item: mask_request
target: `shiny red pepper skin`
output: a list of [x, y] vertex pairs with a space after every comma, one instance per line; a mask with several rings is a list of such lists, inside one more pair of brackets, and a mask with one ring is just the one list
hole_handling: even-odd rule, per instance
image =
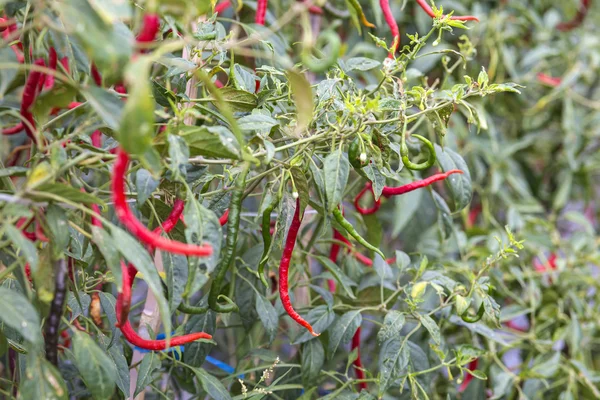
[[[435, 182], [443, 180], [454, 174], [463, 174], [463, 171], [457, 169], [453, 169], [443, 173], [433, 175], [428, 178], [397, 187], [389, 187], [385, 186], [382, 191], [382, 196], [388, 198], [392, 196], [404, 194], [430, 185]], [[377, 200], [371, 208], [362, 208], [360, 205], [361, 198], [370, 190], [372, 194], [372, 186], [371, 182], [368, 182], [358, 195], [355, 197], [354, 202], [355, 207], [358, 212], [364, 215], [368, 215], [377, 212], [380, 207], [380, 199]]]
[[292, 319], [305, 328], [314, 336], [319, 336], [319, 334], [314, 332], [313, 327], [295, 311], [291, 303], [288, 284], [289, 268], [299, 229], [301, 224], [300, 207], [300, 200], [299, 197], [296, 201], [296, 208], [286, 239], [282, 256], [279, 267], [279, 292], [281, 301], [284, 308], [287, 313]]
[[170, 240], [162, 237], [158, 234], [149, 230], [134, 216], [129, 207], [126, 200], [125, 189], [125, 175], [129, 161], [129, 157], [123, 149], [119, 149], [113, 170], [112, 187], [113, 199], [117, 216], [126, 228], [135, 236], [147, 245], [166, 251], [178, 254], [196, 256], [207, 256], [212, 254], [212, 247], [205, 245], [199, 246]]
[[400, 34], [398, 26], [395, 19], [393, 15], [389, 4], [389, 0], [380, 0], [380, 6], [385, 19], [389, 27], [392, 34], [393, 39], [392, 50], [388, 56], [389, 58], [393, 58], [393, 55], [398, 48], [400, 44]]
[[136, 39], [138, 43], [146, 43], [154, 41], [160, 27], [160, 19], [158, 15], [154, 14], [145, 14], [143, 17], [142, 28]]

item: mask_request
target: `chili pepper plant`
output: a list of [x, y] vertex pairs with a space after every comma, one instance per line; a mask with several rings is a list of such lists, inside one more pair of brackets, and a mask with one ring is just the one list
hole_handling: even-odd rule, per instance
[[591, 1], [545, 2], [387, 0], [273, 1], [18, 1], [1, 1], [0, 92], [0, 390], [3, 398], [36, 399], [189, 398], [350, 399], [567, 399], [600, 397], [598, 366], [597, 214], [596, 210], [600, 43]]

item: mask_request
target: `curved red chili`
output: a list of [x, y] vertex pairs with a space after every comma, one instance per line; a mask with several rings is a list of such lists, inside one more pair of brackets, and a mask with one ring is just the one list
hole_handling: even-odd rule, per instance
[[257, 0], [257, 8], [255, 16], [255, 23], [259, 25], [265, 25], [265, 21], [267, 8], [268, 4], [268, 0]]
[[167, 239], [162, 237], [158, 234], [147, 229], [135, 216], [131, 211], [126, 201], [125, 188], [125, 175], [129, 161], [129, 156], [123, 149], [119, 148], [116, 161], [113, 170], [112, 184], [113, 200], [115, 204], [115, 210], [118, 218], [131, 233], [146, 244], [159, 249], [177, 254], [197, 256], [207, 256], [212, 254], [212, 247], [208, 245], [193, 245]]
[[305, 328], [314, 336], [319, 336], [319, 334], [314, 332], [313, 327], [295, 311], [290, 301], [288, 282], [289, 268], [299, 229], [301, 224], [300, 207], [300, 200], [299, 197], [296, 201], [296, 209], [287, 235], [283, 252], [279, 267], [279, 292], [281, 301], [284, 308], [287, 313], [292, 319]]
[[393, 15], [389, 4], [389, 0], [380, 0], [380, 6], [385, 19], [389, 27], [392, 34], [393, 40], [391, 51], [388, 56], [389, 58], [393, 58], [393, 54], [395, 53], [398, 48], [400, 44], [400, 34], [398, 26]]
[[[362, 328], [358, 327], [353, 337], [351, 346], [352, 350], [357, 349], [357, 357], [353, 363], [355, 371], [356, 377], [359, 380], [365, 380], [365, 374], [364, 372], [360, 354], [360, 337], [361, 329]], [[358, 383], [360, 390], [367, 390], [367, 383], [363, 381]]]
[[21, 122], [16, 125], [12, 127], [5, 128], [1, 131], [3, 135], [11, 135], [19, 133], [24, 129], [24, 125], [23, 122]]
[[[434, 12], [432, 8], [427, 1], [428, 0], [416, 0], [419, 5], [430, 17], [434, 18], [435, 16]], [[478, 18], [474, 16], [453, 16], [449, 19], [453, 20], [466, 21], [475, 21], [479, 22]]]
[[557, 25], [557, 29], [564, 32], [569, 31], [579, 26], [584, 20], [586, 16], [591, 5], [591, 0], [581, 0], [580, 4], [580, 8], [579, 8], [577, 13], [573, 19], [567, 22], [564, 22]]
[[[391, 187], [385, 186], [382, 191], [382, 196], [388, 198], [392, 196], [404, 194], [430, 185], [435, 182], [446, 179], [449, 176], [453, 174], [463, 174], [463, 170], [454, 169], [443, 173], [433, 175], [425, 179], [413, 182], [397, 187]], [[365, 194], [369, 191], [373, 194], [371, 182], [368, 182], [355, 198], [354, 203], [356, 210], [363, 215], [367, 215], [375, 213], [380, 207], [380, 198], [376, 201], [373, 207], [369, 208], [362, 208], [360, 205], [360, 201]]]

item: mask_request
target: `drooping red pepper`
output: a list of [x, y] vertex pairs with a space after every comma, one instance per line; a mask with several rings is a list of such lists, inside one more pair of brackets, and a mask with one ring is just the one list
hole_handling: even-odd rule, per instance
[[129, 161], [129, 156], [124, 150], [120, 148], [117, 154], [117, 159], [114, 166], [112, 184], [113, 200], [115, 204], [115, 210], [118, 218], [131, 233], [147, 245], [166, 251], [178, 254], [194, 256], [207, 256], [212, 254], [212, 247], [208, 245], [193, 245], [167, 239], [147, 229], [135, 216], [131, 211], [127, 203], [125, 192], [125, 175]]
[[567, 22], [564, 22], [557, 25], [557, 29], [564, 32], [569, 31], [581, 25], [585, 18], [591, 5], [591, 0], [580, 0], [580, 6], [577, 13], [573, 19]]
[[91, 65], [91, 75], [93, 79], [95, 84], [100, 87], [102, 86], [102, 77], [95, 64], [93, 62]]
[[[337, 259], [341, 248], [339, 244], [335, 242], [333, 242], [330, 249], [329, 258], [333, 263], [337, 263]], [[343, 241], [350, 245], [350, 244], [335, 228], [334, 230], [333, 239], [336, 241]], [[335, 292], [336, 288], [336, 283], [334, 279], [327, 280], [328, 286], [330, 292]]]
[[539, 73], [537, 74], [537, 78], [539, 82], [543, 84], [548, 86], [555, 87], [559, 86], [562, 82], [562, 79], [558, 77], [553, 77], [544, 73]]
[[[22, 64], [25, 60], [23, 52], [23, 46], [21, 42], [17, 42], [19, 43], [10, 46], [13, 51], [14, 52], [18, 62]], [[16, 21], [5, 26], [5, 29], [2, 30], [2, 36], [5, 41], [9, 41], [12, 33], [17, 30], [17, 26]], [[8, 22], [8, 20], [3, 18], [4, 23]]]
[[[416, 0], [419, 5], [430, 17], [434, 18], [435, 14], [432, 8], [427, 1], [428, 0]], [[453, 20], [466, 21], [475, 21], [479, 22], [478, 18], [474, 16], [453, 16], [449, 19]]]
[[226, 223], [227, 225], [229, 214], [229, 209], [226, 209], [225, 211], [219, 219], [219, 222], [221, 226], [224, 226]]
[[[470, 373], [466, 373], [463, 381], [460, 385], [458, 389], [459, 392], [464, 392], [473, 378], [474, 377]], [[468, 367], [467, 367], [469, 371], [472, 371], [477, 369], [478, 363], [478, 359], [475, 359], [469, 363]]]
[[287, 235], [283, 252], [279, 267], [279, 292], [281, 301], [284, 308], [287, 313], [292, 319], [305, 328], [314, 336], [319, 336], [319, 333], [315, 333], [312, 326], [295, 311], [291, 303], [288, 284], [289, 268], [299, 229], [301, 224], [300, 205], [300, 200], [299, 197], [296, 201], [296, 209]]
[[153, 13], [148, 13], [143, 16], [142, 27], [136, 39], [138, 43], [148, 43], [154, 41], [155, 37], [159, 30], [160, 26], [160, 19], [158, 15]]
[[[352, 350], [357, 349], [357, 357], [353, 363], [355, 371], [356, 377], [359, 380], [365, 380], [365, 375], [361, 358], [360, 351], [360, 337], [361, 329], [359, 326], [352, 339]], [[360, 390], [367, 390], [367, 383], [363, 381], [358, 383]]]
[[[454, 169], [443, 173], [433, 175], [428, 178], [397, 187], [389, 187], [385, 186], [382, 191], [382, 196], [388, 198], [392, 196], [404, 194], [430, 185], [435, 182], [443, 180], [453, 174], [463, 174], [463, 170]], [[368, 182], [355, 198], [354, 203], [356, 210], [363, 215], [367, 215], [375, 213], [380, 207], [381, 200], [379, 198], [371, 208], [364, 208], [360, 206], [360, 201], [367, 192], [373, 193], [372, 187], [372, 183]]]
[[[48, 62], [48, 67], [54, 70], [56, 70], [58, 61], [58, 58], [57, 53], [54, 47], [50, 47], [49, 51]], [[54, 75], [50, 74], [48, 74], [44, 82], [44, 87], [47, 89], [53, 88], [55, 79], [54, 80]]]
[[[39, 83], [45, 81], [45, 74], [36, 70], [32, 70], [29, 74], [24, 87], [21, 105], [21, 114], [23, 117], [29, 124], [25, 123], [24, 127], [27, 134], [32, 140], [36, 140], [33, 134], [33, 129], [35, 129], [35, 122], [31, 113], [30, 110], [39, 92]], [[46, 66], [44, 61], [42, 58], [35, 60], [34, 65], [37, 66]]]
[[380, 0], [380, 6], [385, 19], [389, 27], [392, 34], [393, 41], [390, 53], [389, 52], [388, 58], [393, 58], [394, 54], [398, 48], [400, 44], [400, 34], [398, 26], [395, 19], [393, 15], [389, 4], [389, 0]]
[[268, 0], [257, 0], [257, 8], [255, 16], [255, 23], [259, 25], [265, 25], [265, 21], [268, 3]]
[[11, 135], [19, 133], [24, 129], [24, 125], [23, 122], [21, 122], [16, 125], [11, 127], [5, 128], [1, 131], [3, 135]]

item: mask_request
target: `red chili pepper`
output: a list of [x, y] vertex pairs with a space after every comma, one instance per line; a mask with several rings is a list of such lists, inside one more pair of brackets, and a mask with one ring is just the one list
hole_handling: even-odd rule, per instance
[[91, 65], [91, 75], [96, 85], [100, 87], [102, 86], [102, 77], [95, 64], [93, 62]]
[[[459, 392], [464, 392], [473, 378], [472, 374], [466, 373], [463, 381], [460, 385], [458, 389]], [[478, 359], [474, 359], [476, 360], [471, 361], [468, 366], [468, 370], [472, 371], [476, 369], [477, 369], [478, 363]]]
[[569, 31], [579, 26], [584, 20], [587, 14], [591, 4], [591, 0], [581, 0], [579, 9], [577, 13], [573, 19], [567, 22], [564, 22], [557, 25], [557, 29], [564, 32]]
[[548, 86], [555, 87], [559, 86], [562, 82], [562, 79], [558, 77], [553, 77], [544, 73], [539, 73], [537, 74], [537, 78], [539, 82]]
[[319, 336], [319, 334], [314, 332], [312, 326], [297, 313], [292, 306], [289, 294], [288, 280], [289, 268], [298, 233], [301, 224], [300, 207], [300, 201], [298, 197], [296, 200], [296, 209], [288, 233], [279, 267], [279, 292], [281, 301], [284, 308], [287, 313], [292, 319], [305, 328], [314, 336]]
[[265, 25], [265, 21], [268, 3], [268, 0], [257, 0], [257, 7], [255, 17], [255, 22], [256, 24], [264, 26]]
[[21, 122], [16, 125], [12, 127], [5, 128], [2, 130], [2, 134], [5, 135], [11, 135], [19, 133], [24, 129], [24, 125], [23, 122]]
[[[356, 361], [355, 359], [353, 363], [355, 370], [356, 378], [359, 380], [365, 380], [365, 374], [364, 372], [360, 354], [360, 335], [361, 329], [359, 326], [352, 339], [352, 350], [357, 349], [357, 356]], [[359, 382], [358, 385], [361, 390], [367, 390], [367, 382]]]
[[225, 211], [219, 219], [219, 222], [221, 226], [224, 226], [226, 223], [227, 225], [229, 214], [229, 209], [226, 209]]
[[114, 86], [114, 90], [118, 93], [122, 94], [126, 94], [127, 92], [127, 90], [125, 86], [121, 83], [118, 84]]
[[39, 240], [43, 242], [48, 242], [49, 240], [45, 235], [43, 231], [41, 226], [37, 220], [36, 219], [35, 225], [35, 229], [34, 234], [35, 232], [35, 237]]
[[[435, 182], [446, 179], [449, 176], [456, 173], [463, 174], [463, 171], [457, 169], [453, 169], [443, 173], [433, 175], [428, 178], [397, 187], [389, 187], [385, 186], [382, 191], [382, 196], [388, 198], [392, 196], [404, 194], [430, 185]], [[360, 201], [365, 194], [369, 191], [373, 194], [371, 182], [368, 182], [355, 198], [354, 203], [356, 210], [363, 215], [367, 215], [375, 213], [380, 207], [380, 200], [379, 198], [371, 208], [362, 208], [360, 205]]]
[[100, 148], [102, 145], [102, 132], [98, 130], [95, 130], [91, 135], [91, 141], [93, 146], [97, 148]]
[[[39, 91], [38, 89], [39, 83], [44, 81], [46, 75], [40, 71], [32, 70], [29, 74], [24, 87], [21, 105], [21, 114], [25, 120], [29, 122], [29, 124], [24, 124], [24, 127], [27, 134], [32, 140], [34, 139], [32, 127], [35, 130], [35, 123], [33, 116], [29, 110], [35, 101]], [[42, 58], [35, 60], [34, 65], [37, 66], [46, 66], [44, 61]]]
[[[21, 42], [17, 42], [19, 43], [10, 46], [14, 53], [19, 63], [23, 63], [25, 61], [23, 51], [23, 46]], [[17, 30], [17, 25], [15, 21], [5, 27], [2, 31], [2, 36], [5, 41], [9, 41], [11, 34]], [[6, 18], [3, 22], [7, 22]]]
[[156, 14], [150, 13], [144, 15], [141, 30], [136, 39], [138, 43], [146, 43], [154, 41], [155, 37], [159, 30], [160, 26], [160, 17]]
[[[428, 0], [416, 0], [419, 5], [430, 17], [434, 18], [435, 16], [434, 12], [432, 8], [427, 1]], [[478, 18], [474, 16], [453, 16], [449, 19], [453, 20], [468, 21], [475, 21], [479, 22]]]
[[[149, 340], [141, 338], [133, 329], [129, 321], [126, 322], [120, 329], [125, 339], [133, 345], [143, 349], [158, 351], [167, 349], [166, 340]], [[195, 333], [173, 337], [170, 341], [169, 346], [172, 347], [183, 345], [200, 339], [212, 339], [212, 335], [202, 332], [197, 332]]]
[[557, 257], [555, 253], [552, 253], [548, 258], [546, 264], [542, 264], [539, 259], [535, 259], [533, 263], [534, 267], [534, 269], [538, 272], [544, 273], [552, 270], [556, 270], [556, 261]]
[[222, 12], [231, 6], [231, 2], [228, 0], [226, 0], [216, 5], [213, 12], [221, 14]]
[[212, 254], [212, 247], [208, 245], [197, 246], [184, 243], [163, 238], [160, 235], [150, 231], [139, 221], [131, 211], [126, 201], [125, 188], [125, 174], [129, 161], [128, 155], [123, 149], [119, 148], [113, 171], [113, 180], [112, 184], [113, 200], [115, 204], [115, 210], [118, 218], [131, 233], [146, 244], [155, 248], [178, 254], [197, 256], [207, 256]]
[[[337, 259], [340, 251], [340, 246], [337, 242], [333, 242], [330, 249], [329, 258], [333, 263], [337, 263]], [[334, 279], [327, 280], [328, 286], [330, 292], [335, 292], [336, 288], [336, 283]], [[333, 239], [343, 241], [341, 240], [346, 240], [335, 228], [334, 231]]]
[[467, 228], [468, 228], [472, 227], [475, 223], [482, 210], [482, 206], [479, 204], [472, 209], [470, 211], [468, 215], [467, 224]]
[[395, 53], [398, 48], [400, 44], [400, 34], [398, 26], [393, 15], [389, 4], [389, 0], [380, 0], [380, 6], [385, 19], [389, 27], [392, 34], [393, 40], [391, 51], [388, 56], [389, 58], [393, 58], [393, 54]]
[[[48, 65], [50, 69], [56, 70], [57, 66], [58, 58], [56, 51], [54, 47], [50, 47], [49, 52]], [[48, 89], [52, 88], [54, 85], [54, 75], [48, 74], [50, 75], [47, 75], [44, 83], [44, 87]]]

